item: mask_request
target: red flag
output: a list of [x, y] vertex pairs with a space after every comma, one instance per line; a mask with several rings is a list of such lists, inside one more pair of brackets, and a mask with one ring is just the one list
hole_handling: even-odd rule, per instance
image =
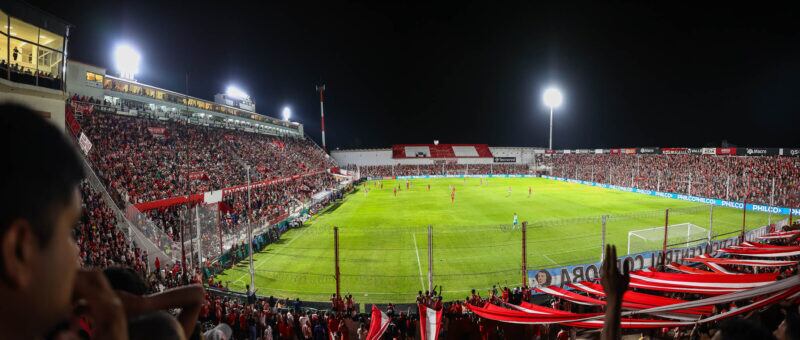
[[436, 311], [419, 303], [419, 312], [420, 324], [419, 324], [421, 340], [436, 340], [440, 331], [442, 311]]
[[379, 340], [386, 330], [388, 326], [390, 320], [388, 316], [374, 305], [372, 306], [371, 321], [369, 331], [367, 335], [366, 340]]

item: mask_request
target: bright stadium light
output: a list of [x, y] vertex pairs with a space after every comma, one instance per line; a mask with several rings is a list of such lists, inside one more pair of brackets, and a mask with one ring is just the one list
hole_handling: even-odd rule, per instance
[[282, 114], [285, 121], [289, 121], [289, 120], [291, 116], [291, 110], [288, 106], [283, 108]]
[[131, 45], [125, 44], [120, 44], [115, 47], [114, 53], [115, 65], [122, 78], [133, 80], [135, 75], [139, 70], [139, 66], [141, 59], [141, 55]]
[[228, 86], [226, 90], [226, 94], [231, 97], [239, 99], [244, 99], [249, 98], [249, 95], [241, 89], [235, 86], [231, 85], [229, 86]]
[[546, 106], [550, 107], [550, 124], [549, 145], [549, 149], [552, 150], [553, 124], [553, 109], [559, 107], [563, 101], [563, 97], [561, 93], [556, 87], [551, 87], [546, 89], [543, 95], [543, 100]]
[[544, 92], [543, 99], [546, 105], [551, 108], [556, 108], [560, 106], [563, 100], [561, 92], [556, 88], [551, 87]]

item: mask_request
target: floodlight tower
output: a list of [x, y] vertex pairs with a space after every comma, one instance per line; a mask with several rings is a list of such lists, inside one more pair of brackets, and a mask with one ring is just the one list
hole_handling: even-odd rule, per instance
[[321, 132], [322, 146], [324, 151], [327, 152], [325, 137], [325, 132], [324, 109], [324, 92], [326, 87], [324, 83], [320, 84], [322, 85], [317, 85], [316, 88], [317, 92], [319, 92], [320, 96], [320, 101], [321, 123]]
[[549, 148], [551, 151], [553, 147], [552, 143], [553, 133], [553, 110], [561, 105], [563, 98], [561, 93], [558, 89], [554, 87], [550, 87], [544, 92], [543, 97], [544, 103], [549, 107], [550, 111], [550, 123], [549, 144]]
[[285, 108], [284, 106], [282, 113], [284, 120], [288, 122], [290, 120], [291, 116], [291, 110], [287, 105]]
[[115, 65], [121, 77], [133, 81], [135, 75], [139, 70], [139, 65], [141, 60], [141, 56], [137, 50], [130, 45], [126, 44], [118, 44], [115, 48], [113, 54]]

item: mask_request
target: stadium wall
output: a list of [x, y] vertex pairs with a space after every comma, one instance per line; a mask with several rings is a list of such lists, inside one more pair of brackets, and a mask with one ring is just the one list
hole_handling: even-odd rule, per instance
[[65, 108], [64, 103], [67, 97], [62, 91], [13, 82], [5, 79], [0, 79], [0, 102], [19, 104], [27, 107], [40, 114], [52, 122], [63, 131], [65, 127]]

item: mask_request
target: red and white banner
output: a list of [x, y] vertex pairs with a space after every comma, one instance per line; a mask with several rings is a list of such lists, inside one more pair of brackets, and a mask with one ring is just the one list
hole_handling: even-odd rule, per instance
[[203, 171], [194, 171], [189, 173], [189, 179], [192, 180], [203, 180], [208, 179], [205, 172]]
[[733, 275], [723, 274], [711, 274], [703, 275], [681, 274], [646, 271], [630, 272], [631, 282], [635, 281], [657, 285], [683, 287], [714, 288], [747, 289], [765, 285], [774, 282], [777, 277], [778, 273], [750, 274]]
[[374, 305], [372, 306], [371, 321], [369, 331], [367, 335], [366, 340], [379, 340], [386, 330], [391, 319], [383, 312]]
[[147, 127], [147, 130], [155, 137], [162, 138], [166, 137], [166, 128], [164, 127]]
[[86, 135], [82, 132], [81, 132], [78, 140], [80, 148], [84, 153], [87, 156], [92, 147], [92, 143], [91, 142]]
[[753, 259], [741, 259], [719, 258], [702, 258], [696, 257], [694, 258], [685, 258], [684, 261], [703, 263], [712, 263], [726, 265], [737, 265], [757, 267], [775, 267], [792, 266], [796, 265], [798, 261], [767, 260]]
[[780, 239], [789, 238], [793, 237], [799, 233], [800, 233], [800, 231], [790, 231], [786, 232], [776, 232], [767, 234], [763, 236], [758, 237], [758, 239], [766, 240], [773, 239]]
[[73, 112], [69, 106], [65, 111], [65, 118], [66, 124], [72, 133], [73, 136], [78, 136], [81, 131], [81, 129], [80, 125], [75, 118]]
[[420, 340], [437, 340], [441, 325], [442, 310], [437, 311], [420, 304], [418, 304], [420, 321], [419, 325], [420, 331]]
[[91, 114], [93, 111], [93, 105], [94, 104], [74, 102], [74, 100], [71, 104], [74, 111], [85, 115]]
[[668, 263], [667, 267], [673, 270], [681, 272], [688, 274], [702, 275], [705, 274], [713, 274], [713, 272], [680, 264], [673, 262], [669, 264]]
[[716, 148], [716, 155], [736, 155], [736, 148]]
[[800, 255], [800, 246], [794, 246], [790, 247], [786, 247], [782, 249], [770, 248], [754, 248], [746, 249], [726, 248], [717, 250], [720, 252], [736, 255], [744, 256], [757, 257], [778, 257], [795, 256]]
[[[786, 299], [794, 299], [800, 296], [800, 277], [795, 276], [760, 287], [724, 295], [697, 300], [632, 311], [623, 311], [621, 324], [622, 328], [635, 329], [687, 326], [692, 326], [698, 323], [705, 323], [733, 317]], [[489, 304], [483, 307], [468, 305], [467, 307], [477, 315], [484, 318], [501, 322], [521, 324], [544, 324], [557, 323], [568, 326], [586, 328], [602, 328], [604, 315], [600, 313], [572, 313], [524, 303], [519, 306], [511, 306], [513, 310]], [[700, 307], [709, 308], [715, 304], [728, 303], [734, 301], [749, 300], [759, 296], [768, 296], [744, 306], [698, 320], [693, 318], [691, 321], [654, 319], [629, 318], [625, 316], [648, 314], [659, 316], [663, 313], [681, 310], [691, 310]], [[588, 288], [595, 291], [595, 287]]]

